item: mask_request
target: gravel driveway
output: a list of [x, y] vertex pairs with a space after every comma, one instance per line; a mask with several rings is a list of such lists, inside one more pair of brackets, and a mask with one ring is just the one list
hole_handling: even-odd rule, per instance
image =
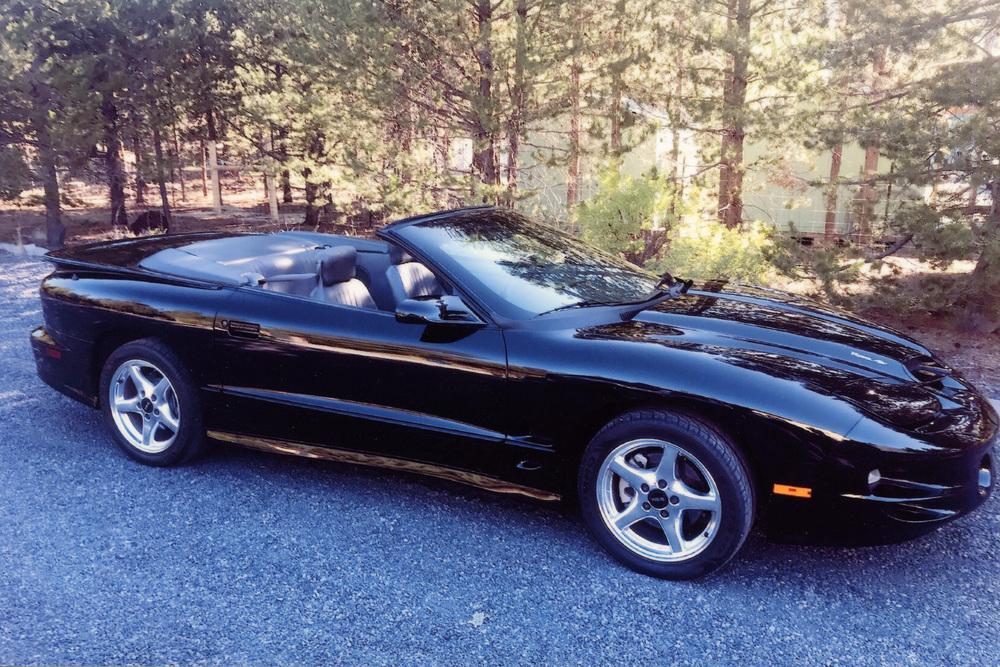
[[0, 663], [256, 663], [496, 664], [501, 663], [762, 664], [997, 664], [1000, 649], [1000, 494], [974, 514], [916, 542], [890, 547], [850, 550], [773, 545], [754, 534], [736, 560], [711, 579], [686, 584], [658, 581], [632, 573], [609, 560], [587, 536], [580, 519], [555, 507], [405, 475], [220, 447], [202, 462], [178, 469], [152, 469], [127, 461], [105, 434], [98, 414], [46, 388], [35, 375], [26, 334], [42, 318], [36, 292], [45, 264], [0, 254]]

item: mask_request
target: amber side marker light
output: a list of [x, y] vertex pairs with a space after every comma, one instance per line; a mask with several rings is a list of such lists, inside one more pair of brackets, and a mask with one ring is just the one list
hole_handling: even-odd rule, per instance
[[773, 493], [779, 495], [783, 495], [802, 498], [811, 498], [812, 494], [812, 489], [807, 487], [800, 487], [778, 484], [773, 484]]

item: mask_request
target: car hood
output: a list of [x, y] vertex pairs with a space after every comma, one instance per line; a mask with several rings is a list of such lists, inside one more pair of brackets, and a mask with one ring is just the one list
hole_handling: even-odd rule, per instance
[[[593, 354], [594, 359], [609, 359], [616, 377], [626, 377], [632, 382], [702, 396], [805, 423], [820, 424], [823, 429], [845, 436], [860, 420], [842, 411], [837, 402], [845, 402], [882, 424], [914, 430], [948, 432], [943, 441], [981, 442], [997, 421], [992, 410], [976, 390], [945, 365], [936, 360], [927, 348], [899, 333], [800, 297], [765, 289], [731, 285], [721, 282], [707, 283], [643, 311], [627, 321], [596, 320], [573, 329], [574, 338], [609, 343], [619, 347], [614, 355]], [[804, 387], [813, 394], [835, 399], [820, 411], [802, 408], [806, 394], [788, 391], [792, 384]]]
[[717, 353], [721, 350], [733, 357], [743, 356], [761, 363], [777, 363], [778, 358], [794, 360], [803, 372], [813, 366], [829, 369], [843, 381], [846, 375], [910, 382], [920, 379], [914, 373], [918, 368], [930, 367], [947, 370], [935, 361], [927, 348], [899, 333], [810, 300], [774, 290], [728, 284], [721, 280], [699, 285], [686, 293], [640, 313], [634, 320], [638, 325], [651, 327], [643, 334], [662, 343], [665, 336], [688, 348]]

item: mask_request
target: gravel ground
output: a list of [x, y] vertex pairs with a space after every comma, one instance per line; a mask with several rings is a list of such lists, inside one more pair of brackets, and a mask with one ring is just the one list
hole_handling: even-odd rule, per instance
[[67, 664], [177, 663], [574, 664], [619, 663], [996, 664], [1000, 650], [1000, 494], [976, 513], [918, 541], [891, 547], [848, 550], [774, 545], [754, 534], [734, 562], [710, 579], [689, 583], [662, 582], [635, 574], [609, 560], [588, 537], [579, 518], [551, 506], [404, 475], [219, 447], [205, 461], [178, 469], [152, 469], [127, 461], [105, 434], [97, 414], [45, 387], [35, 375], [26, 334], [42, 318], [35, 289], [46, 268], [36, 261], [0, 257], [0, 663]]

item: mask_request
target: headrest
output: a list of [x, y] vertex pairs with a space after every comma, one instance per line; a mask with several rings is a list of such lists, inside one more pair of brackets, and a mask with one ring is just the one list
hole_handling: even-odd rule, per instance
[[393, 244], [389, 248], [390, 261], [393, 266], [415, 261], [412, 255], [402, 248]]
[[351, 246], [337, 246], [323, 251], [320, 260], [320, 271], [324, 285], [328, 286], [335, 283], [343, 282], [353, 279], [356, 273], [357, 250]]

